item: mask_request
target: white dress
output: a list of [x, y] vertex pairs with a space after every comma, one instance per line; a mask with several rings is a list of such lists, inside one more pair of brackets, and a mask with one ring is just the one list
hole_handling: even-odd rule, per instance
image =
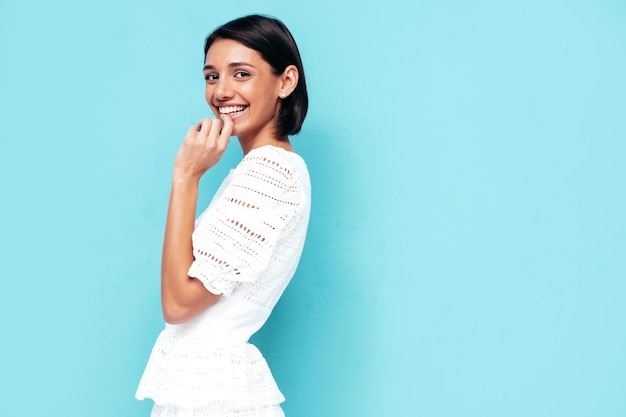
[[136, 393], [136, 399], [150, 398], [154, 400], [153, 417], [195, 416], [270, 417], [283, 415], [280, 405], [284, 399], [262, 354], [248, 340], [265, 322], [294, 274], [303, 248], [310, 213], [310, 182], [307, 167], [299, 155], [274, 146], [266, 146], [250, 151], [224, 181], [206, 210], [197, 220], [193, 236], [194, 261], [187, 274], [200, 280], [211, 293], [222, 294], [218, 302], [190, 321], [177, 325], [167, 324], [158, 337]]

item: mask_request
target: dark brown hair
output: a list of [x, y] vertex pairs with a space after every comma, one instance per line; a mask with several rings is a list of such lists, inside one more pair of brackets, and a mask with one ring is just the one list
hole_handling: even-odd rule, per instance
[[282, 98], [277, 123], [277, 133], [279, 137], [296, 134], [300, 131], [308, 110], [308, 96], [304, 72], [299, 51], [295, 41], [287, 27], [279, 19], [258, 15], [249, 15], [229, 22], [215, 29], [205, 40], [204, 51], [205, 58], [210, 47], [217, 39], [229, 39], [234, 40], [258, 52], [261, 56], [271, 67], [275, 75], [281, 75], [288, 65], [293, 65], [297, 68], [299, 75], [298, 83], [294, 91], [287, 98]]

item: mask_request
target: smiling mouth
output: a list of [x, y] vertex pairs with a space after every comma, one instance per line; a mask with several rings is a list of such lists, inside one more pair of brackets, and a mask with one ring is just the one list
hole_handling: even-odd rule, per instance
[[231, 116], [235, 116], [239, 114], [245, 110], [249, 106], [226, 106], [222, 107], [218, 107], [220, 115], [221, 114], [227, 114]]

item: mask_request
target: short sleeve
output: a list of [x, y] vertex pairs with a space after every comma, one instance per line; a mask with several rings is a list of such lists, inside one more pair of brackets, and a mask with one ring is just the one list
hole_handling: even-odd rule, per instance
[[216, 294], [230, 294], [240, 283], [257, 281], [268, 268], [273, 260], [278, 243], [293, 230], [309, 204], [300, 173], [282, 153], [269, 154], [261, 152], [251, 152], [241, 162], [229, 177], [207, 209], [198, 220], [192, 237], [194, 260], [188, 272], [189, 276], [200, 280], [209, 291]]

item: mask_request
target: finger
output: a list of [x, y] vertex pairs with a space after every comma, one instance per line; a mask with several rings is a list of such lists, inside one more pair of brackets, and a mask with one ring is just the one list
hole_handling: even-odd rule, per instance
[[211, 122], [211, 126], [208, 135], [209, 143], [207, 143], [211, 146], [215, 145], [217, 143], [217, 139], [219, 135], [220, 128], [220, 124], [217, 119], [216, 119]]
[[200, 127], [198, 136], [201, 136], [202, 138], [206, 138], [209, 132], [211, 125], [212, 124], [210, 119], [206, 118], [200, 121], [199, 126]]
[[231, 137], [234, 123], [229, 115], [224, 114], [221, 118], [222, 124], [219, 139], [219, 143], [225, 146], [229, 143], [230, 137]]
[[199, 127], [199, 125], [197, 126], [192, 126], [189, 128], [187, 133], [185, 137], [187, 137], [191, 138], [195, 137], [197, 131]]

